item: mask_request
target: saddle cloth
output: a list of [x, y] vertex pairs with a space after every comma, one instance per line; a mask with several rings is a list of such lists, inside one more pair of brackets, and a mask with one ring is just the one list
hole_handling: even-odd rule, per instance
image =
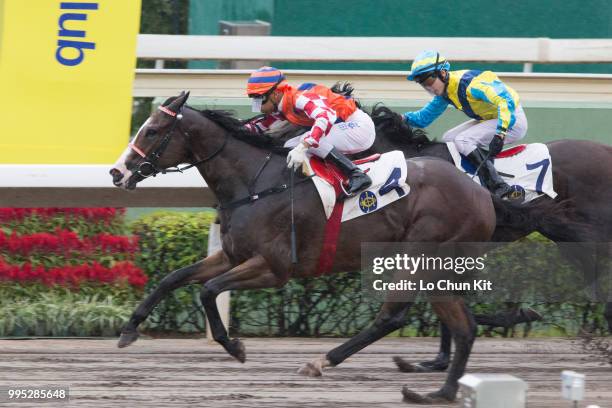
[[[379, 155], [375, 155], [365, 159], [354, 161], [372, 180], [372, 185], [367, 189], [343, 201], [341, 222], [347, 221], [376, 211], [395, 201], [408, 195], [410, 188], [406, 182], [407, 172], [406, 161], [402, 151], [393, 151]], [[314, 156], [304, 163], [304, 171], [306, 175], [315, 175], [312, 179], [319, 193], [327, 220], [331, 216], [338, 198], [344, 196], [342, 183], [346, 184], [346, 180], [343, 174], [334, 165]]]
[[[546, 195], [554, 199], [557, 195], [553, 188], [552, 165], [550, 154], [547, 145], [540, 143], [519, 145], [505, 150], [494, 159], [494, 165], [501, 177], [510, 185], [525, 190], [525, 203], [543, 195]], [[472, 177], [476, 169], [467, 158], [459, 153], [453, 142], [446, 142], [456, 167]], [[480, 185], [480, 178], [476, 176], [472, 179]]]

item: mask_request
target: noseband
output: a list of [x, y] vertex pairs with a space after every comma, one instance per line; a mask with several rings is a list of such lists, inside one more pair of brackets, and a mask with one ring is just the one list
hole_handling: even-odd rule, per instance
[[148, 154], [146, 154], [139, 147], [132, 143], [128, 146], [143, 158], [138, 165], [137, 174], [144, 178], [154, 177], [158, 174], [162, 174], [176, 172], [182, 172], [214, 158], [217, 155], [225, 148], [228, 138], [227, 134], [221, 146], [214, 152], [210, 155], [194, 163], [184, 167], [168, 168], [165, 169], [158, 166], [158, 162], [170, 143], [171, 137], [175, 129], [178, 129], [181, 134], [188, 141], [190, 135], [181, 128], [180, 122], [183, 118], [183, 105], [179, 110], [179, 112], [175, 112], [164, 106], [159, 106], [158, 109], [164, 113], [170, 116], [174, 119], [170, 128], [165, 134], [157, 148]]

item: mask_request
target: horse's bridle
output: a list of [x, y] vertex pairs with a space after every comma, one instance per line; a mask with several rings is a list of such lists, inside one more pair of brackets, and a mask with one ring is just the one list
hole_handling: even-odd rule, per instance
[[158, 109], [164, 113], [174, 118], [173, 122], [170, 128], [165, 134], [157, 148], [153, 150], [149, 154], [145, 154], [140, 148], [133, 143], [129, 143], [129, 147], [137, 153], [142, 159], [138, 165], [137, 174], [144, 178], [154, 177], [158, 174], [162, 174], [176, 172], [182, 172], [214, 158], [225, 148], [228, 138], [227, 134], [221, 146], [214, 152], [208, 156], [190, 165], [180, 168], [160, 168], [157, 164], [162, 155], [168, 147], [173, 132], [176, 128], [187, 141], [190, 135], [181, 128], [180, 123], [183, 117], [183, 105], [179, 110], [179, 112], [175, 112], [164, 106], [159, 106]]
[[[168, 115], [174, 118], [172, 125], [165, 135], [157, 148], [147, 155], [139, 147], [132, 143], [129, 144], [130, 148], [143, 158], [138, 165], [137, 173], [144, 178], [153, 177], [160, 173], [163, 174], [173, 172], [182, 172], [214, 158], [224, 149], [227, 144], [229, 136], [229, 132], [227, 132], [224, 140], [220, 147], [208, 156], [190, 165], [180, 168], [170, 169], [162, 169], [157, 166], [157, 162], [168, 146], [172, 134], [176, 128], [189, 141], [189, 134], [180, 128], [180, 122], [183, 117], [182, 113], [183, 107], [179, 108], [179, 112], [175, 112], [164, 106], [159, 106], [158, 109]], [[254, 191], [255, 185], [272, 157], [271, 153], [266, 156], [264, 161], [254, 177], [249, 184], [248, 188], [249, 192], [248, 196], [228, 203], [219, 205], [219, 209], [226, 210], [236, 208], [256, 201], [267, 196], [283, 192], [292, 187], [292, 185], [283, 184], [257, 192]], [[311, 175], [293, 184], [300, 184], [314, 177]], [[145, 170], [150, 170], [150, 172], [145, 172]]]

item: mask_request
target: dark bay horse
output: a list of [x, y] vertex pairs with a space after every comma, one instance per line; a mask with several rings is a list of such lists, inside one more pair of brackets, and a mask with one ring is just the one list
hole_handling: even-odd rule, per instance
[[[573, 207], [569, 220], [560, 224], [553, 218], [549, 218], [549, 222], [544, 221], [537, 227], [510, 225], [498, 226], [493, 235], [493, 241], [510, 242], [525, 236], [536, 230], [551, 240], [557, 242], [579, 242], [592, 241], [604, 244], [602, 248], [609, 250], [612, 239], [612, 147], [598, 142], [565, 139], [546, 143], [549, 149], [553, 165], [553, 175], [554, 189], [559, 195], [554, 201], [546, 197], [538, 199], [556, 203], [571, 202]], [[445, 143], [430, 140], [425, 132], [419, 129], [413, 129], [405, 123], [400, 115], [381, 105], [376, 105], [371, 114], [377, 130], [377, 138], [371, 149], [363, 154], [400, 150], [408, 157], [436, 157], [452, 163], [453, 160]], [[447, 329], [442, 327], [440, 352], [435, 360], [419, 364], [419, 369], [445, 370], [448, 365], [451, 348], [450, 336]], [[587, 254], [578, 250], [562, 253], [566, 258], [586, 272], [595, 268], [595, 259]], [[610, 333], [612, 333], [612, 302], [607, 302], [605, 310], [605, 315]], [[394, 359], [402, 371], [413, 371], [415, 367], [399, 358]], [[495, 321], [495, 316], [484, 316], [484, 321]], [[496, 319], [504, 319], [503, 314]]]
[[[110, 173], [117, 187], [132, 190], [143, 179], [184, 163], [190, 163], [196, 167], [218, 200], [223, 249], [200, 261], [170, 273], [137, 308], [122, 331], [118, 347], [126, 347], [138, 338], [137, 328], [160, 300], [172, 290], [191, 283], [202, 283], [201, 299], [215, 340], [232, 356], [242, 363], [246, 358], [245, 348], [239, 339], [230, 339], [217, 311], [216, 296], [228, 290], [281, 287], [291, 278], [313, 276], [316, 272], [324, 232], [325, 214], [314, 185], [300, 175], [296, 176], [294, 209], [299, 263], [292, 265], [290, 237], [291, 210], [290, 195], [286, 187], [289, 179], [285, 155], [271, 153], [268, 141], [244, 131], [241, 122], [224, 112], [207, 110], [197, 111], [185, 105], [189, 94], [182, 93], [177, 97], [170, 98], [145, 123]], [[360, 270], [361, 242], [478, 242], [490, 240], [496, 225], [496, 213], [501, 207], [508, 220], [523, 224], [534, 223], [541, 214], [530, 215], [497, 201], [493, 202], [489, 193], [466, 177], [449, 163], [433, 158], [415, 158], [407, 161], [407, 183], [412, 187], [409, 195], [367, 216], [357, 218], [342, 224], [335, 261], [331, 273]], [[455, 399], [459, 379], [464, 372], [475, 336], [475, 324], [461, 297], [441, 302], [432, 302], [434, 310], [451, 332], [457, 347], [445, 383], [440, 390], [425, 397], [415, 396], [421, 402], [451, 401]], [[412, 302], [384, 302], [374, 324], [388, 329], [401, 323]], [[367, 331], [346, 342], [348, 350], [355, 352], [372, 342]]]

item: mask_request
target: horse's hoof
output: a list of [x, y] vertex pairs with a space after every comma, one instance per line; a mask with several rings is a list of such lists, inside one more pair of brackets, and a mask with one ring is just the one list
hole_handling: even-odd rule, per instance
[[427, 398], [437, 404], [451, 403], [455, 402], [457, 391], [453, 391], [446, 389], [444, 387], [438, 391], [431, 393], [427, 394]]
[[403, 402], [407, 403], [418, 404], [427, 404], [432, 403], [427, 397], [420, 394], [412, 391], [405, 386], [402, 388]]
[[298, 370], [298, 374], [299, 374], [311, 377], [318, 377], [322, 376], [322, 369], [320, 365], [313, 362], [307, 362], [303, 367]]
[[418, 372], [445, 372], [449, 365], [449, 363], [447, 360], [443, 360], [435, 359], [435, 360], [418, 363], [416, 364], [421, 370]]
[[246, 351], [244, 345], [239, 339], [235, 338], [229, 342], [228, 351], [230, 355], [243, 364], [246, 360]]
[[134, 331], [121, 332], [120, 338], [118, 342], [118, 348], [124, 348], [130, 345], [136, 341], [138, 339], [139, 335], [138, 331], [134, 330]]
[[441, 390], [433, 393], [428, 394], [424, 396], [411, 390], [405, 386], [402, 388], [403, 402], [414, 404], [420, 404], [424, 405], [431, 404], [447, 404], [451, 403], [455, 401], [454, 395], [452, 396]]
[[393, 360], [400, 372], [411, 373], [421, 373], [438, 372], [445, 371], [449, 364], [441, 361], [435, 360], [421, 363], [413, 364], [406, 361], [402, 358], [398, 356], [394, 356]]
[[400, 372], [408, 373], [412, 373], [416, 372], [416, 366], [406, 361], [402, 358], [398, 356], [393, 356], [393, 361], [396, 365]]

